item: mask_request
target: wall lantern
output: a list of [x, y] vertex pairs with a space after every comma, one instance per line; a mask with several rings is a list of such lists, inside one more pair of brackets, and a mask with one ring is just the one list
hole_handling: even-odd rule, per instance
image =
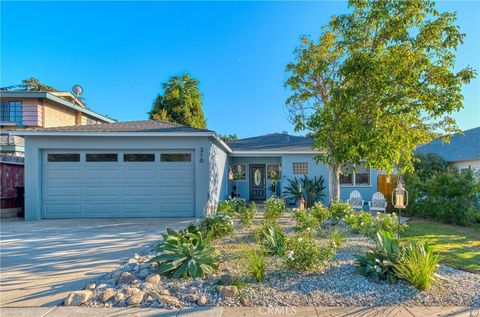
[[397, 233], [398, 239], [400, 236], [400, 230], [401, 214], [401, 210], [406, 208], [408, 204], [408, 192], [409, 191], [405, 190], [403, 183], [402, 176], [403, 175], [398, 175], [397, 185], [395, 189], [393, 190], [392, 195], [392, 204], [394, 208], [398, 209], [398, 226]]
[[233, 181], [234, 179], [234, 175], [231, 167], [229, 168], [228, 177], [229, 181]]

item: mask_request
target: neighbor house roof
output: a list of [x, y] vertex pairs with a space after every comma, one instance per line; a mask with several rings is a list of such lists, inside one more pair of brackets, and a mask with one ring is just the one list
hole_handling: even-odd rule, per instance
[[427, 144], [419, 147], [416, 151], [418, 153], [436, 153], [447, 161], [450, 162], [462, 161], [480, 159], [480, 126], [469, 130], [463, 131], [463, 134], [454, 134], [451, 138], [449, 143], [442, 143], [441, 139], [436, 139]]
[[134, 121], [118, 122], [98, 124], [85, 125], [71, 126], [27, 129], [23, 131], [27, 134], [32, 134], [29, 132], [43, 132], [47, 133], [64, 132], [70, 132], [87, 133], [91, 132], [96, 133], [108, 132], [117, 133], [144, 133], [167, 132], [214, 132], [210, 130], [193, 128], [188, 126], [175, 124], [162, 121], [150, 120], [143, 120], [141, 121]]
[[104, 121], [107, 122], [115, 122], [115, 120], [107, 117], [89, 109], [80, 101], [75, 99], [69, 100], [73, 95], [68, 92], [49, 92], [27, 91], [0, 91], [0, 97], [7, 98], [25, 98], [40, 99], [42, 98], [47, 99], [67, 107], [78, 111]]
[[257, 153], [289, 152], [302, 153], [319, 152], [312, 150], [313, 143], [313, 139], [305, 137], [289, 135], [285, 133], [274, 133], [265, 135], [242, 139], [230, 142], [228, 144], [234, 153], [252, 153], [259, 152]]

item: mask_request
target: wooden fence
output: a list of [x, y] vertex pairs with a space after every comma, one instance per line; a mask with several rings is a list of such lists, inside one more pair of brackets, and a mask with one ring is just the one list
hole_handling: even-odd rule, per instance
[[393, 209], [393, 205], [392, 207], [391, 200], [392, 192], [396, 186], [397, 180], [397, 175], [387, 174], [379, 174], [377, 177], [377, 181], [378, 191], [382, 193], [385, 197], [387, 201], [388, 205], [387, 206], [387, 211], [391, 212]]
[[12, 208], [23, 207], [24, 170], [23, 158], [1, 155], [0, 158], [0, 208]]

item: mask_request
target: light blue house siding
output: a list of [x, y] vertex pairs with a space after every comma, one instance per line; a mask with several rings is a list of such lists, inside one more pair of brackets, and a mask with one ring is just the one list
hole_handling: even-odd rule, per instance
[[[324, 205], [329, 203], [328, 197], [329, 189], [328, 181], [329, 173], [328, 167], [321, 163], [317, 163], [315, 159], [315, 154], [284, 154], [272, 156], [230, 156], [228, 159], [228, 166], [235, 164], [246, 164], [246, 179], [239, 181], [228, 181], [228, 171], [224, 180], [228, 185], [224, 187], [229, 188], [224, 197], [227, 198], [233, 190], [233, 186], [236, 185], [238, 194], [243, 198], [249, 200], [249, 164], [281, 164], [282, 169], [281, 188], [283, 193], [284, 187], [288, 185], [288, 179], [292, 179], [295, 177], [300, 178], [303, 176], [294, 174], [293, 169], [293, 163], [298, 162], [308, 162], [308, 177], [322, 176], [324, 180], [325, 192], [325, 196], [323, 200]], [[370, 185], [356, 186], [341, 185], [341, 200], [348, 200], [350, 193], [354, 190], [359, 191], [365, 201], [369, 201], [373, 195], [377, 190], [377, 171], [370, 168]], [[271, 197], [270, 186], [270, 181], [267, 180], [267, 197]]]

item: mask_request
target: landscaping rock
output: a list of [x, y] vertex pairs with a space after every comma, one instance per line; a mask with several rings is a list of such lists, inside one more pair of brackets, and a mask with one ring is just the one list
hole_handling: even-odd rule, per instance
[[174, 307], [179, 306], [181, 305], [180, 300], [176, 297], [168, 295], [159, 295], [158, 293], [158, 296], [156, 296], [157, 301], [163, 306], [170, 307]]
[[152, 274], [148, 276], [147, 276], [145, 280], [145, 282], [150, 283], [156, 285], [160, 283], [161, 279], [159, 274]]
[[199, 296], [195, 294], [189, 294], [185, 296], [184, 299], [189, 302], [196, 303], [199, 298]]
[[235, 297], [238, 293], [238, 288], [235, 286], [230, 286], [218, 285], [217, 288], [217, 290], [220, 296], [224, 297], [228, 297], [230, 298]]
[[150, 270], [148, 269], [141, 269], [138, 274], [138, 277], [143, 279], [143, 278], [147, 277], [150, 273]]
[[151, 290], [157, 288], [157, 286], [147, 282], [141, 284], [141, 289], [144, 290]]
[[130, 258], [127, 262], [127, 264], [137, 264], [138, 262], [139, 261], [135, 258]]
[[136, 305], [140, 304], [143, 300], [145, 295], [145, 292], [141, 291], [137, 291], [139, 292], [135, 293], [128, 298], [127, 303], [129, 306]]
[[117, 280], [124, 271], [120, 269], [113, 271], [111, 275], [112, 279]]
[[96, 288], [96, 284], [94, 283], [90, 283], [92, 284], [88, 284], [85, 288], [85, 290], [94, 290]]
[[123, 284], [127, 284], [131, 283], [135, 281], [135, 277], [130, 273], [128, 272], [124, 272], [119, 276], [118, 280], [118, 284], [120, 285]]
[[208, 300], [206, 296], [205, 295], [201, 295], [198, 299], [197, 301], [197, 305], [202, 306], [207, 304]]
[[170, 294], [169, 290], [165, 289], [163, 289], [158, 292], [160, 295], [170, 295]]
[[111, 298], [115, 296], [115, 291], [112, 289], [107, 289], [107, 290], [103, 292], [100, 296], [100, 300], [105, 303], [106, 302], [110, 300]]
[[92, 291], [86, 290], [82, 290], [84, 291], [76, 291], [69, 294], [65, 300], [64, 303], [65, 306], [77, 306], [81, 304], [86, 302], [91, 299], [93, 294]]
[[137, 293], [141, 292], [140, 289], [133, 287], [127, 287], [129, 288], [125, 288], [125, 292], [127, 296], [130, 296]]
[[123, 293], [119, 292], [115, 294], [114, 301], [118, 303], [122, 301], [125, 297], [125, 295]]
[[241, 304], [245, 306], [249, 306], [250, 304], [250, 302], [248, 298], [244, 297], [243, 296], [240, 300]]

